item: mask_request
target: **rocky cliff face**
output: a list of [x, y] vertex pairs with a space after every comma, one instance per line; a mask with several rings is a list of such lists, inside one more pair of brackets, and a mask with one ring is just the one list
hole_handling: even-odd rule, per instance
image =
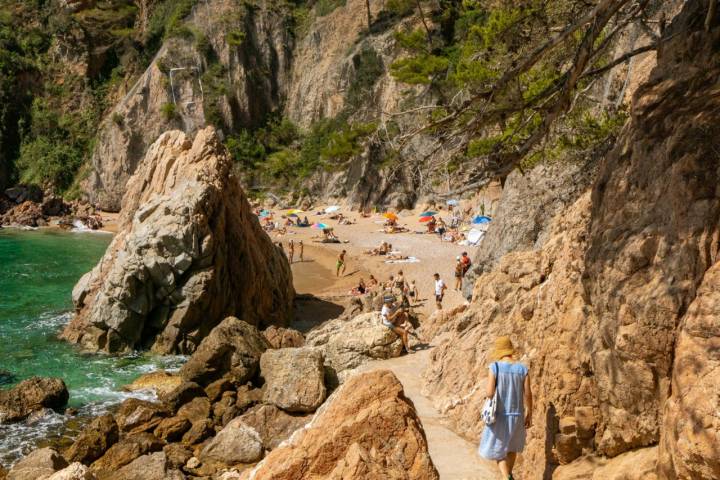
[[719, 228], [720, 196], [717, 192], [718, 156], [713, 145], [718, 133], [720, 105], [713, 95], [720, 63], [717, 39], [720, 28], [702, 31], [707, 2], [690, 2], [667, 30], [657, 65], [648, 82], [637, 90], [632, 109], [632, 117], [611, 153], [600, 164], [598, 178], [591, 189], [556, 217], [543, 248], [506, 254], [495, 268], [477, 279], [470, 309], [442, 327], [446, 340], [435, 352], [426, 376], [428, 390], [463, 435], [476, 439], [482, 429], [478, 418], [488, 361], [486, 354], [494, 337], [510, 333], [530, 366], [537, 403], [522, 468], [532, 478], [548, 478], [557, 464], [568, 464], [584, 453], [613, 457], [637, 448], [659, 445], [657, 473], [663, 478], [713, 478], [719, 476], [718, 451], [720, 425], [712, 412], [718, 410], [717, 359], [711, 345], [718, 343], [717, 329], [708, 322], [714, 317]]
[[151, 146], [140, 168], [128, 183], [120, 223], [121, 230], [98, 265], [81, 279], [73, 293], [77, 314], [63, 333], [64, 337], [89, 349], [114, 352], [146, 347], [160, 353], [193, 352], [199, 343], [226, 315], [235, 315], [254, 325], [283, 324], [289, 320], [294, 292], [288, 261], [261, 229], [249, 206], [237, 181], [230, 173], [231, 162], [213, 127], [198, 132], [193, 141], [180, 131], [166, 132]]
[[232, 0], [209, 0], [197, 3], [186, 23], [189, 35], [173, 37], [166, 40], [148, 68], [106, 118], [101, 126], [91, 162], [91, 173], [84, 186], [92, 202], [107, 211], [119, 211], [127, 181], [137, 168], [148, 148], [162, 132], [177, 128], [191, 135], [210, 122], [220, 128], [251, 127], [262, 122], [266, 115], [280, 107], [290, 69], [290, 52], [292, 45], [287, 8], [266, 0], [253, 8]]

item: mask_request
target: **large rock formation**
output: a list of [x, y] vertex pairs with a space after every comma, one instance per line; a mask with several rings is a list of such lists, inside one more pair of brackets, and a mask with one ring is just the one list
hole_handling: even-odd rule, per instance
[[318, 350], [307, 348], [286, 348], [277, 350], [269, 350], [264, 353], [260, 360], [261, 375], [265, 380], [263, 400], [289, 412], [313, 412], [325, 401], [326, 391], [324, 382], [323, 355]]
[[237, 315], [253, 325], [283, 324], [289, 320], [294, 294], [290, 270], [286, 259], [261, 229], [231, 171], [231, 160], [211, 127], [198, 132], [193, 142], [180, 131], [166, 132], [150, 148], [142, 166], [128, 182], [118, 234], [97, 266], [80, 280], [72, 292], [77, 314], [63, 332], [64, 337], [88, 349], [115, 352], [148, 347], [159, 353], [192, 352], [206, 335], [227, 315]]
[[717, 346], [719, 339], [715, 312], [720, 230], [719, 158], [714, 143], [720, 132], [720, 100], [712, 94], [720, 70], [719, 27], [713, 22], [709, 32], [702, 31], [708, 2], [687, 2], [682, 12], [667, 29], [657, 68], [635, 95], [630, 120], [610, 154], [603, 161], [593, 188], [556, 217], [546, 243], [539, 250], [508, 253], [493, 270], [478, 278], [469, 310], [442, 326], [446, 341], [432, 354], [432, 363], [426, 374], [427, 390], [448, 415], [456, 430], [476, 440], [482, 428], [479, 418], [490, 344], [496, 335], [511, 334], [529, 365], [536, 402], [528, 444], [521, 466], [529, 478], [547, 478], [557, 464], [568, 464], [584, 452], [613, 457], [638, 448], [657, 446], [658, 471], [662, 478], [720, 478], [717, 446], [720, 442], [720, 425], [718, 421]]
[[[84, 186], [92, 202], [104, 210], [118, 211], [129, 179], [141, 163], [149, 147], [162, 132], [178, 128], [191, 135], [209, 122], [232, 129], [257, 126], [267, 114], [280, 106], [290, 68], [290, 51], [293, 45], [288, 8], [264, 0], [248, 8], [231, 0], [208, 0], [197, 4], [187, 20], [187, 25], [195, 31], [195, 36], [204, 38], [202, 42], [195, 41], [193, 36], [178, 36], [167, 39], [147, 69], [102, 123], [91, 161], [92, 170]], [[143, 15], [152, 6], [145, 5]]]
[[258, 480], [269, 479], [361, 478], [416, 479], [439, 479], [438, 474], [428, 453], [425, 435], [411, 402], [404, 396], [402, 386], [395, 376], [389, 371], [374, 371], [352, 377], [335, 392], [307, 426], [293, 434], [287, 442], [271, 452], [256, 468], [246, 473], [242, 478]]

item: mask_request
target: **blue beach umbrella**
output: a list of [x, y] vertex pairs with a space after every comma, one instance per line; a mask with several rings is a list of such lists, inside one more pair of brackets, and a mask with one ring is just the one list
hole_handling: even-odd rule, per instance
[[427, 211], [419, 214], [420, 217], [425, 217], [432, 216], [437, 214], [437, 212], [431, 211]]

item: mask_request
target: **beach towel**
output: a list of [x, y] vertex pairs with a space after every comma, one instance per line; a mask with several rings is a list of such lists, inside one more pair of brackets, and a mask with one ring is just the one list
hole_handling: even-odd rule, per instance
[[417, 258], [412, 256], [407, 259], [399, 260], [387, 260], [383, 263], [389, 264], [402, 263], [418, 263], [421, 261]]

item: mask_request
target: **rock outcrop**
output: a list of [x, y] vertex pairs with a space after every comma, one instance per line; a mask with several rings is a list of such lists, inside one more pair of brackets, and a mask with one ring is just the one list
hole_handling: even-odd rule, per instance
[[428, 453], [425, 435], [411, 402], [404, 396], [402, 386], [395, 376], [389, 371], [375, 371], [354, 376], [335, 391], [309, 425], [293, 434], [287, 442], [271, 452], [252, 470], [245, 473], [241, 478], [258, 480], [269, 479], [360, 478], [439, 479], [438, 474]]
[[0, 390], [0, 422], [11, 422], [23, 420], [36, 411], [44, 409], [58, 409], [65, 406], [69, 398], [69, 394], [66, 386], [62, 379], [56, 378], [32, 377], [7, 390]]
[[237, 418], [232, 421], [226, 426], [205, 446], [200, 454], [199, 459], [205, 463], [210, 462], [219, 463], [226, 466], [232, 466], [238, 464], [246, 464], [253, 463], [261, 459], [263, 454], [263, 449], [262, 440], [257, 432], [252, 428], [243, 423], [242, 418]]
[[720, 69], [719, 26], [712, 22], [709, 33], [702, 30], [708, 2], [686, 2], [682, 12], [664, 32], [665, 40], [650, 80], [636, 91], [630, 119], [613, 148], [599, 166], [597, 179], [590, 189], [557, 215], [541, 249], [507, 253], [494, 268], [477, 279], [470, 308], [441, 327], [442, 344], [433, 352], [431, 364], [425, 375], [427, 392], [448, 415], [455, 430], [476, 441], [482, 428], [479, 417], [491, 343], [496, 336], [510, 334], [529, 366], [537, 406], [520, 468], [528, 479], [547, 478], [558, 464], [570, 464], [583, 453], [612, 458], [643, 447], [643, 466], [663, 478], [720, 478], [719, 454], [720, 429], [715, 412], [718, 408], [716, 295], [718, 280], [720, 199], [716, 139], [720, 133], [720, 101], [712, 95]]
[[77, 313], [63, 333], [63, 337], [88, 349], [116, 352], [145, 348], [161, 353], [179, 352], [191, 354], [206, 335], [227, 315], [236, 315], [253, 325], [283, 324], [289, 320], [294, 292], [287, 260], [261, 229], [231, 171], [231, 160], [211, 127], [198, 132], [193, 141], [180, 131], [166, 132], [150, 148], [142, 166], [128, 182], [118, 234], [97, 266], [80, 280], [72, 293]]
[[316, 347], [323, 353], [328, 377], [329, 386], [333, 386], [336, 382], [343, 380], [346, 374], [343, 373], [373, 359], [384, 359], [400, 356], [402, 349], [402, 343], [397, 335], [382, 325], [378, 312], [360, 314], [351, 319], [342, 317], [328, 321], [307, 333], [306, 338], [306, 345], [310, 347]]
[[119, 429], [115, 420], [111, 414], [106, 414], [92, 420], [68, 449], [63, 454], [64, 458], [71, 463], [78, 462], [82, 464], [89, 465], [102, 456], [113, 445], [119, 440]]
[[46, 447], [34, 451], [13, 465], [13, 467], [8, 473], [7, 480], [46, 480], [57, 471], [68, 467], [68, 463], [52, 448]]

